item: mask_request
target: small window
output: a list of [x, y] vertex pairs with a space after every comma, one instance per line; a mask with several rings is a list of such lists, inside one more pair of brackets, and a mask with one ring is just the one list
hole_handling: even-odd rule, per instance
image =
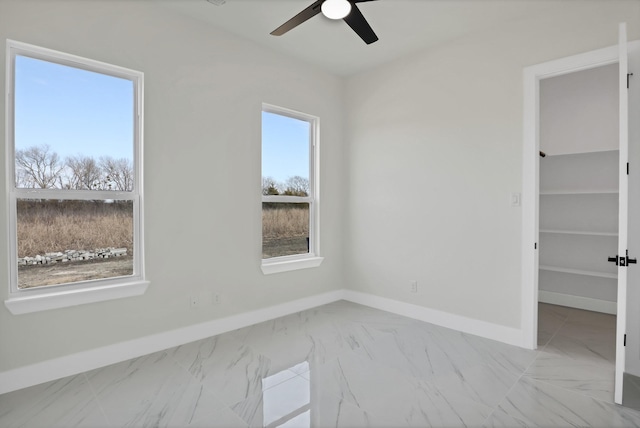
[[28, 296], [45, 296], [73, 290], [81, 290], [125, 284], [143, 280], [141, 201], [141, 115], [142, 73], [17, 42], [8, 41], [8, 66], [11, 85], [8, 109], [9, 140], [7, 146], [10, 211], [10, 300]]
[[[317, 169], [317, 140], [318, 118], [306, 114], [264, 104], [262, 114], [262, 246], [263, 272], [269, 264], [278, 264], [281, 268], [283, 262], [307, 261], [319, 258], [318, 226]], [[309, 267], [308, 265], [290, 268]]]

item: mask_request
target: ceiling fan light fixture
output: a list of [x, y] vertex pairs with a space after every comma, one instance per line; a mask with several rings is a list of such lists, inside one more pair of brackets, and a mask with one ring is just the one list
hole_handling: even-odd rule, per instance
[[322, 12], [327, 18], [335, 20], [342, 19], [349, 15], [351, 11], [351, 3], [347, 0], [327, 0], [322, 3], [321, 8]]

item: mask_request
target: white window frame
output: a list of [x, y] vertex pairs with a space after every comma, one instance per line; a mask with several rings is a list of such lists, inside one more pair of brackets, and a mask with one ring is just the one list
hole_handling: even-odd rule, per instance
[[[149, 284], [145, 279], [143, 240], [143, 180], [142, 159], [143, 127], [143, 73], [117, 66], [12, 40], [6, 40], [6, 137], [6, 197], [9, 221], [7, 225], [9, 249], [9, 294], [5, 304], [12, 314], [21, 314], [140, 295], [145, 292]], [[132, 81], [134, 86], [134, 186], [132, 192], [89, 190], [45, 189], [16, 188], [15, 165], [14, 114], [15, 60], [16, 56], [23, 56], [117, 77]], [[104, 199], [133, 201], [133, 272], [132, 276], [109, 278], [22, 289], [18, 289], [17, 242], [17, 199], [56, 199], [89, 200]]]
[[264, 274], [270, 274], [316, 267], [320, 266], [324, 258], [320, 256], [320, 241], [319, 232], [320, 228], [319, 217], [319, 137], [320, 119], [316, 116], [269, 104], [262, 103], [262, 112], [272, 113], [307, 122], [310, 126], [309, 145], [309, 195], [305, 197], [299, 196], [277, 195], [262, 195], [262, 203], [309, 203], [309, 252], [304, 254], [275, 257], [267, 259], [262, 259], [261, 269]]

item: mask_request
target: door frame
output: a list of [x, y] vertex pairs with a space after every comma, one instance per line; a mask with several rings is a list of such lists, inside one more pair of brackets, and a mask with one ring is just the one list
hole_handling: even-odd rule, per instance
[[527, 67], [523, 71], [524, 92], [523, 115], [523, 167], [522, 190], [522, 261], [521, 316], [522, 346], [529, 349], [537, 349], [538, 311], [538, 272], [539, 264], [538, 255], [539, 233], [539, 172], [540, 132], [539, 107], [540, 80], [607, 65], [619, 62], [618, 45], [608, 47]]

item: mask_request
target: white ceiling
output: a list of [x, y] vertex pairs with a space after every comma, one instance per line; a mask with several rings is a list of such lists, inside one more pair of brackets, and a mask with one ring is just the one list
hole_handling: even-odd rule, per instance
[[217, 6], [205, 0], [174, 0], [162, 3], [176, 11], [212, 24], [271, 49], [299, 58], [338, 75], [350, 75], [376, 66], [412, 52], [452, 40], [471, 33], [491, 28], [504, 21], [520, 19], [553, 12], [553, 6], [563, 0], [381, 0], [359, 3], [358, 6], [380, 39], [371, 45], [366, 45], [342, 20], [332, 21], [320, 14], [282, 36], [270, 36], [270, 32], [312, 3], [315, 0], [226, 0], [223, 5]]

